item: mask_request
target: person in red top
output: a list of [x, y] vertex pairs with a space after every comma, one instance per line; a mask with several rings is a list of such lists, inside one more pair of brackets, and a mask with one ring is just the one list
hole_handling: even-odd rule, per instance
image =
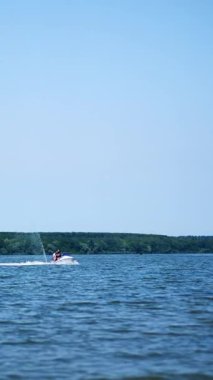
[[60, 250], [58, 249], [57, 251], [53, 253], [53, 261], [56, 261], [62, 257], [62, 254]]

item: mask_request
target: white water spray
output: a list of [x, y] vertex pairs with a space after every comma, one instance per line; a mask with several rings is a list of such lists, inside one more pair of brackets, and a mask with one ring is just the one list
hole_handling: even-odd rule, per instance
[[41, 252], [44, 258], [46, 264], [47, 262], [47, 258], [43, 244], [41, 238], [40, 233], [32, 233], [31, 236], [31, 240], [34, 245], [36, 248], [37, 253], [40, 253]]
[[40, 248], [42, 252], [46, 263], [47, 263], [47, 258], [44, 247], [40, 234], [41, 233], [37, 233], [38, 237], [39, 245], [40, 243]]

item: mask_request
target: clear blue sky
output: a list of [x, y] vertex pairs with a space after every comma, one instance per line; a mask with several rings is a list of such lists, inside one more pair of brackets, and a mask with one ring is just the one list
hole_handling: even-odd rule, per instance
[[0, 231], [92, 231], [154, 233], [172, 235], [212, 235], [213, 217], [213, 68], [213, 0], [18, 0], [0, 0], [0, 134], [1, 212]]

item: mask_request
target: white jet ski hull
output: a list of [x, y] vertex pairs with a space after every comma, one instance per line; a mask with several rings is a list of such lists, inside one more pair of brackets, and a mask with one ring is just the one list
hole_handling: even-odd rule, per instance
[[67, 255], [63, 256], [56, 261], [53, 262], [54, 264], [59, 265], [63, 264], [68, 265], [72, 265], [79, 264], [77, 260], [75, 260], [72, 256], [68, 256]]

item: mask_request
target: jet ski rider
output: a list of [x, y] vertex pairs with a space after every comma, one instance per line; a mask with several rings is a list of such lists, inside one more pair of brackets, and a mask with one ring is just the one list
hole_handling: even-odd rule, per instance
[[53, 253], [53, 261], [55, 261], [59, 260], [62, 256], [62, 252], [58, 249], [57, 251]]

